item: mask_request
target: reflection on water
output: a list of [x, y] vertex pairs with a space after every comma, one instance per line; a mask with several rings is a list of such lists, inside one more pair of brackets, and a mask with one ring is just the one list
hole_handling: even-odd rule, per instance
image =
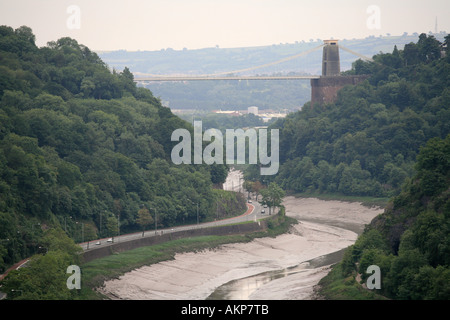
[[297, 266], [281, 270], [265, 272], [252, 276], [240, 279], [234, 280], [224, 284], [216, 289], [206, 300], [248, 300], [250, 295], [263, 285], [271, 281], [294, 274], [304, 272], [312, 269], [321, 267], [336, 263], [342, 259], [345, 249], [343, 249], [338, 251], [312, 259]]

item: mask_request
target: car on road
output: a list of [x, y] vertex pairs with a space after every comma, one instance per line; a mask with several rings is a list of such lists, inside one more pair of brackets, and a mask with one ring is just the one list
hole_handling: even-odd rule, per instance
[[266, 212], [265, 211], [263, 208], [261, 211], [262, 214]]

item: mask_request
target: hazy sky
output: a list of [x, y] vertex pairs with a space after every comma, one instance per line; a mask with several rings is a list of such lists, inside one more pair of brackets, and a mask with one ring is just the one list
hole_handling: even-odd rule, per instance
[[170, 47], [178, 50], [184, 48], [193, 49], [216, 46], [225, 47], [235, 47], [268, 45], [314, 39], [347, 39], [390, 34], [399, 36], [404, 32], [434, 32], [436, 16], [438, 23], [438, 31], [450, 31], [450, 0], [253, 0], [69, 0], [0, 0], [0, 24], [16, 28], [22, 25], [31, 27], [37, 38], [37, 46], [44, 46], [49, 41], [68, 36], [94, 50], [157, 50]]

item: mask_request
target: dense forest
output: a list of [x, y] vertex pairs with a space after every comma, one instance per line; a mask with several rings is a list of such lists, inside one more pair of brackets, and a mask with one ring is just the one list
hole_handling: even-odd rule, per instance
[[380, 268], [381, 278], [381, 288], [376, 291], [390, 298], [397, 299], [433, 299], [446, 300], [450, 299], [450, 145], [450, 135], [444, 139], [433, 138], [422, 148], [417, 158], [416, 173], [413, 178], [407, 180], [401, 193], [395, 197], [383, 214], [376, 217], [366, 229], [353, 246], [348, 249], [341, 264], [340, 271], [344, 277], [357, 273], [361, 274], [362, 282], [365, 283], [370, 274], [365, 272], [370, 265], [376, 265]]
[[[414, 166], [419, 149], [430, 139], [435, 137], [444, 138], [450, 133], [450, 59], [449, 48], [450, 36], [446, 36], [443, 44], [430, 35], [421, 34], [417, 43], [406, 44], [402, 51], [395, 47], [392, 53], [378, 54], [373, 57], [373, 62], [357, 60], [347, 74], [366, 74], [370, 77], [364, 82], [356, 86], [347, 86], [339, 91], [337, 101], [331, 104], [321, 106], [308, 103], [299, 111], [279, 120], [268, 128], [280, 128], [280, 169], [277, 177], [269, 177], [285, 189], [294, 192], [320, 192], [364, 196], [390, 197], [399, 193], [402, 184], [407, 177], [412, 177], [414, 173]], [[245, 175], [251, 179], [258, 179], [257, 170], [250, 168]]]
[[[196, 221], [198, 204], [200, 220], [214, 219], [218, 213], [228, 214], [236, 199], [231, 199], [221, 190], [216, 190], [212, 187], [224, 182], [229, 168], [221, 165], [175, 166], [169, 158], [172, 148], [171, 133], [178, 128], [193, 129], [189, 123], [177, 117], [146, 89], [137, 87], [128, 67], [119, 72], [112, 70], [93, 52], [72, 38], [62, 38], [38, 49], [35, 43], [35, 37], [30, 28], [24, 26], [16, 29], [1, 25], [0, 33], [0, 274], [9, 265], [42, 250], [42, 231], [59, 225], [76, 242], [106, 237], [120, 233], [142, 230], [138, 218], [138, 212], [145, 208], [150, 211], [152, 218], [156, 214], [159, 228]], [[223, 199], [222, 207], [217, 205], [216, 199]]]
[[[306, 104], [302, 110], [276, 122], [271, 127], [280, 129], [280, 155], [282, 163], [279, 174], [271, 179], [294, 192], [334, 193], [348, 195], [360, 195], [392, 197], [384, 213], [374, 219], [355, 243], [346, 252], [343, 260], [322, 282], [325, 286], [341, 272], [342, 287], [333, 284], [325, 289], [326, 293], [339, 292], [345, 287], [349, 295], [340, 295], [350, 299], [356, 287], [349, 279], [361, 277], [360, 284], [365, 284], [371, 273], [365, 272], [370, 265], [380, 266], [381, 288], [375, 291], [390, 299], [449, 299], [450, 263], [450, 188], [450, 35], [441, 43], [432, 36], [421, 34], [417, 43], [406, 44], [402, 51], [395, 47], [392, 53], [374, 55], [374, 62], [356, 61], [348, 74], [366, 74], [370, 77], [361, 85], [345, 87], [339, 91], [337, 101], [325, 106]], [[258, 178], [253, 167], [245, 174], [251, 178]]]

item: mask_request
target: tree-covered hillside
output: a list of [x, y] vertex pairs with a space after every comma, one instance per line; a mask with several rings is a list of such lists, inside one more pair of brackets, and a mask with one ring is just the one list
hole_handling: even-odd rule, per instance
[[110, 71], [98, 55], [71, 38], [62, 38], [39, 49], [35, 44], [35, 37], [30, 28], [22, 27], [15, 30], [7, 26], [0, 26], [0, 273], [7, 266], [38, 251], [43, 230], [51, 226], [61, 226], [76, 242], [115, 235], [119, 224], [121, 233], [142, 230], [137, 220], [139, 210], [145, 206], [157, 220], [160, 227], [196, 221], [198, 203], [200, 219], [205, 219], [210, 212], [216, 213], [216, 193], [211, 186], [224, 182], [227, 172], [226, 166], [175, 166], [170, 159], [170, 153], [175, 142], [171, 142], [171, 133], [178, 128], [193, 130], [189, 123], [175, 116], [155, 98], [149, 90], [136, 87], [131, 72], [125, 67], [122, 72]]
[[[430, 139], [435, 137], [444, 138], [450, 133], [450, 71], [449, 36], [441, 43], [432, 36], [421, 34], [417, 43], [406, 44], [402, 51], [395, 47], [392, 53], [374, 55], [374, 62], [356, 61], [348, 74], [366, 74], [370, 77], [358, 86], [347, 86], [340, 90], [336, 103], [320, 106], [307, 103], [302, 110], [277, 121], [271, 128], [280, 128], [280, 159], [281, 165], [278, 176], [272, 178], [285, 189], [295, 192], [316, 192], [337, 193], [351, 195], [391, 196], [397, 194], [404, 180], [414, 174], [414, 165], [419, 149]], [[246, 176], [252, 176], [251, 169]]]
[[378, 292], [390, 298], [397, 299], [433, 299], [446, 300], [450, 299], [450, 159], [450, 134], [445, 139], [433, 138], [422, 148], [417, 158], [416, 175], [405, 183], [403, 190], [391, 203], [384, 213], [375, 218], [353, 246], [348, 249], [342, 262], [341, 272], [343, 277], [348, 277], [356, 272], [361, 274], [362, 282], [365, 283], [370, 275], [366, 271], [369, 265], [376, 265], [380, 268], [381, 282]]

